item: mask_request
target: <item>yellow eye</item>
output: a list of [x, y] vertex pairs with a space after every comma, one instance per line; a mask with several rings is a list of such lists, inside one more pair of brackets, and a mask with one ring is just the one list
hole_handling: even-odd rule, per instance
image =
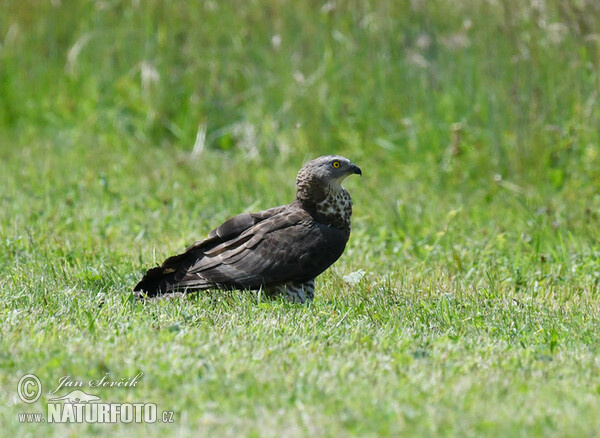
[[338, 161], [334, 161], [332, 164], [333, 167], [337, 169], [338, 168], [340, 167], [340, 162]]

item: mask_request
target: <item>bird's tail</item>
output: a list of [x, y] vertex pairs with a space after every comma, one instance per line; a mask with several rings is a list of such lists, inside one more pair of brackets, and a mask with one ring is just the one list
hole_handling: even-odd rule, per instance
[[173, 256], [166, 259], [161, 266], [149, 269], [138, 284], [133, 289], [134, 294], [137, 298], [152, 297], [168, 294], [178, 295], [187, 291], [203, 289], [209, 288], [212, 284], [209, 280], [204, 278], [197, 273], [190, 278], [186, 274], [188, 269], [199, 257], [197, 253], [189, 250], [184, 253]]
[[175, 275], [176, 271], [170, 268], [166, 268], [161, 266], [148, 270], [139, 283], [135, 286], [133, 290], [136, 297], [153, 297], [164, 294], [170, 291], [175, 283]]

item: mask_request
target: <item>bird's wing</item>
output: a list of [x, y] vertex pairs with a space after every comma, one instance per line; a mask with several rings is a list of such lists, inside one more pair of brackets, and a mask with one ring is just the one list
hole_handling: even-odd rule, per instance
[[[345, 247], [347, 236], [344, 231], [314, 221], [311, 215], [302, 209], [289, 207], [257, 223], [231, 239], [223, 241], [215, 245], [191, 247], [183, 256], [175, 269], [174, 284], [168, 289], [183, 288], [203, 288], [215, 283], [221, 287], [244, 288], [256, 288], [289, 281], [304, 282], [316, 277], [338, 259]], [[219, 235], [220, 226], [215, 232]]]
[[[226, 221], [220, 226], [211, 231], [206, 239], [198, 241], [187, 248], [185, 252], [168, 258], [163, 262], [161, 266], [149, 269], [139, 283], [135, 286], [134, 291], [143, 291], [152, 296], [174, 289], [179, 285], [177, 281], [185, 276], [188, 268], [196, 263], [199, 258], [203, 258], [203, 254], [213, 248], [226, 242], [234, 240], [247, 230], [265, 220], [286, 210], [289, 206], [286, 205], [272, 208], [261, 212], [240, 214]], [[199, 288], [210, 286], [210, 282], [206, 281], [202, 282], [198, 278], [195, 286]]]
[[206, 248], [214, 244], [234, 238], [258, 223], [275, 215], [285, 210], [289, 205], [285, 205], [268, 209], [260, 212], [250, 213], [242, 213], [227, 220], [218, 227], [214, 229], [209, 233], [207, 238], [196, 242], [188, 247], [186, 251], [196, 248], [202, 247]]

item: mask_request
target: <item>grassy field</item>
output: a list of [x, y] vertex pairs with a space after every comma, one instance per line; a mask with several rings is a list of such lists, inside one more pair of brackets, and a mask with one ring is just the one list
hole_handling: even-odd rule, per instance
[[[594, 0], [498, 1], [233, 1], [229, 2], [2, 0], [0, 30], [0, 425], [5, 436], [74, 436], [114, 433], [123, 436], [544, 436], [598, 436], [600, 432], [600, 8]], [[305, 161], [328, 152], [347, 156], [362, 168], [364, 176], [346, 180], [354, 201], [353, 232], [344, 256], [318, 280], [315, 302], [306, 306], [263, 300], [250, 293], [211, 291], [176, 300], [135, 302], [130, 291], [145, 269], [189, 245], [231, 215], [287, 203], [293, 199], [295, 174]], [[64, 375], [75, 381], [131, 378], [142, 371], [137, 387], [81, 388], [112, 403], [155, 403], [160, 411], [174, 411], [173, 424], [20, 424], [17, 413], [45, 411], [51, 391]], [[16, 394], [20, 377], [33, 372], [43, 385], [41, 399], [25, 405]], [[366, 275], [356, 284], [343, 278], [362, 269]]]

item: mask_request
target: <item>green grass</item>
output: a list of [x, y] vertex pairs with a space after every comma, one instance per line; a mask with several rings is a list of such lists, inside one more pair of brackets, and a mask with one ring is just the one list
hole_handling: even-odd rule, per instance
[[[594, 436], [600, 434], [600, 171], [599, 51], [600, 11], [594, 2], [439, 1], [259, 2], [106, 2], [5, 0], [0, 17], [0, 422], [6, 436], [78, 436], [86, 434], [213, 436]], [[318, 280], [315, 302], [307, 306], [265, 300], [250, 293], [211, 291], [182, 299], [135, 302], [130, 290], [146, 269], [188, 245], [233, 214], [281, 205], [293, 199], [295, 173], [306, 160], [327, 153], [340, 153], [360, 165], [365, 176], [346, 180], [355, 204], [352, 235], [344, 256]], [[176, 415], [171, 425], [19, 425], [19, 412], [45, 412], [49, 392], [63, 375], [78, 380], [131, 377], [144, 372], [137, 388], [83, 389], [113, 403], [152, 402]], [[36, 373], [45, 388], [41, 399], [30, 406], [19, 401], [16, 382], [26, 373]], [[362, 269], [367, 273], [358, 284], [348, 284], [342, 277]]]

